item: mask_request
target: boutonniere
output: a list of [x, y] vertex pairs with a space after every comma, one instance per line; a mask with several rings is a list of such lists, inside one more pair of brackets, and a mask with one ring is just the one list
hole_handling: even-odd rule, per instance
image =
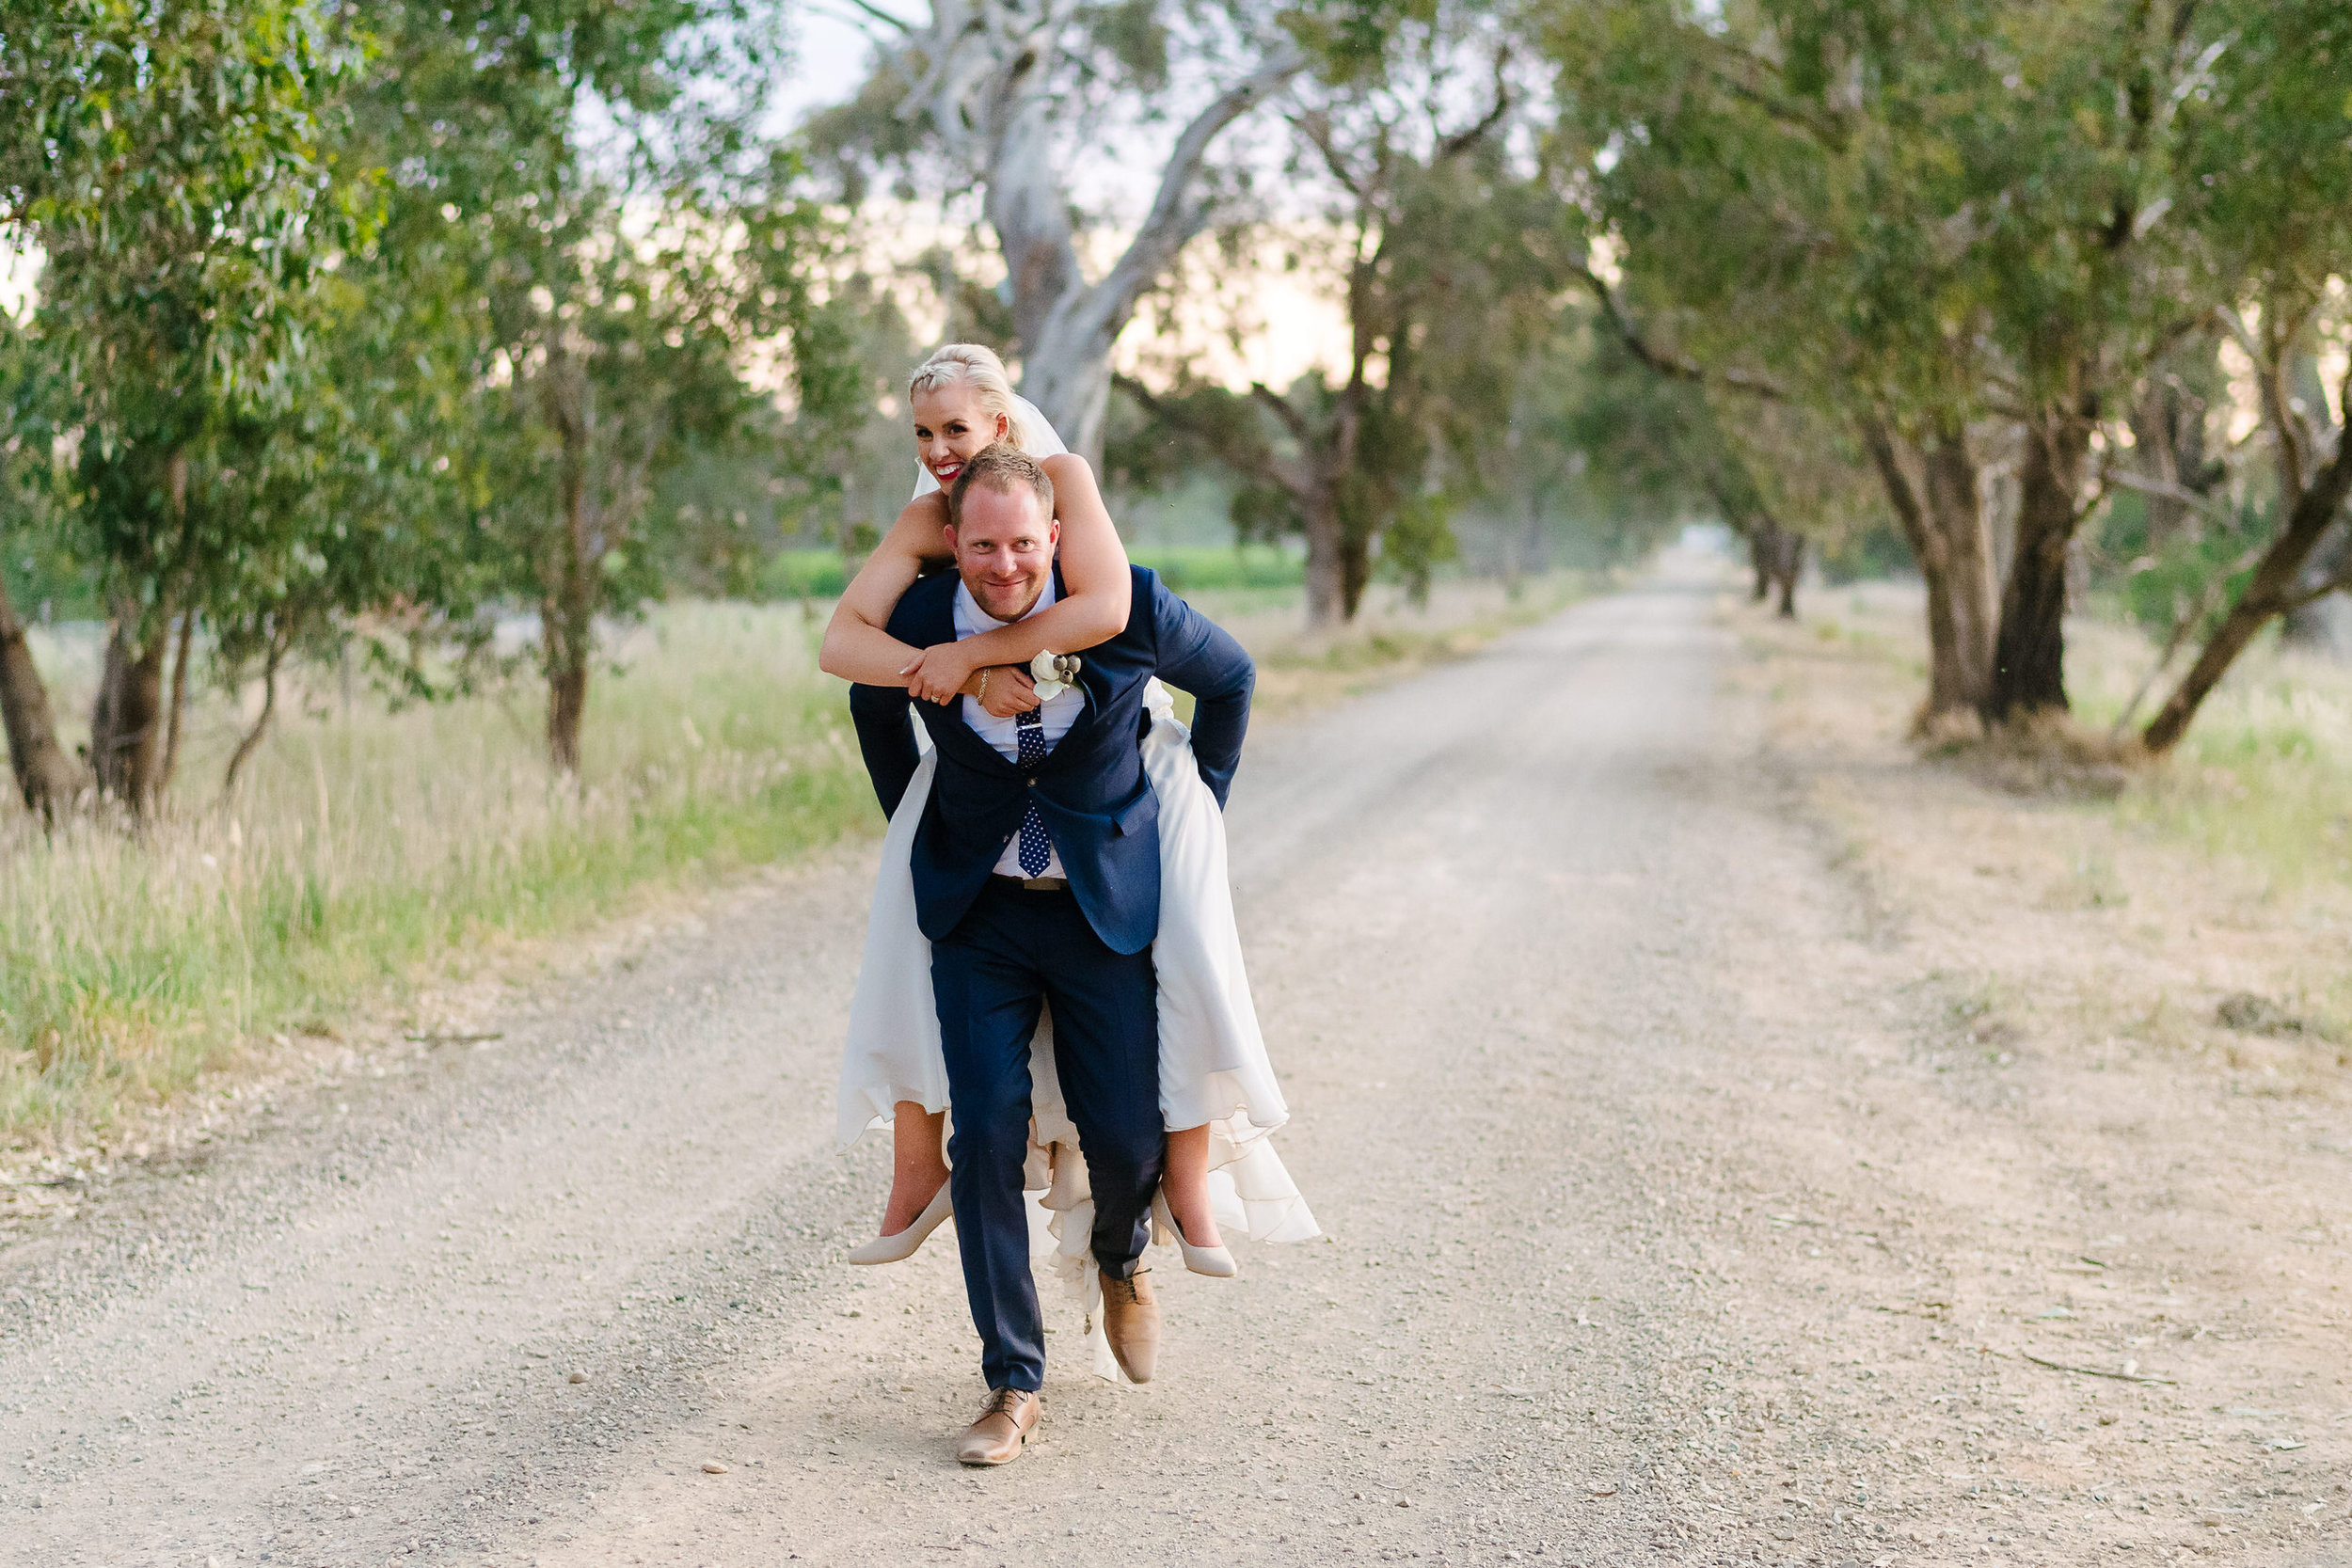
[[1029, 668], [1037, 694], [1041, 701], [1050, 700], [1075, 684], [1082, 661], [1076, 655], [1062, 655], [1042, 651], [1032, 659]]

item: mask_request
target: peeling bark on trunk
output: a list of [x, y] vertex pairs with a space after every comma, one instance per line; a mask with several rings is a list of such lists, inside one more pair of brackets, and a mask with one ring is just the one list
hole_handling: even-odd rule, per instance
[[1307, 68], [1307, 55], [1287, 41], [1275, 46], [1253, 72], [1222, 91], [1184, 128], [1162, 167], [1152, 207], [1120, 258], [1101, 280], [1089, 284], [1077, 255], [1066, 182], [1052, 161], [1064, 55], [1060, 41], [1074, 24], [1075, 0], [1047, 0], [1031, 9], [1002, 0], [934, 0], [931, 21], [912, 41], [926, 69], [900, 112], [925, 113], [950, 153], [985, 188], [985, 210], [1008, 268], [1016, 330], [1021, 338], [1023, 390], [1054, 425], [1070, 449], [1099, 467], [1113, 345], [1144, 292], [1158, 283], [1184, 246], [1206, 226], [1214, 209], [1197, 191], [1209, 149], [1224, 129]]
[[70, 808], [87, 782], [84, 770], [58, 744], [53, 709], [43, 681], [30, 651], [26, 629], [15, 612], [4, 581], [0, 583], [0, 725], [4, 725], [15, 784], [27, 807], [47, 821], [54, 821], [59, 812]]
[[[2291, 610], [2282, 617], [2281, 639], [2288, 643], [2342, 657], [2352, 651], [2343, 641], [2344, 607], [2341, 601], [2323, 596]], [[2352, 531], [2339, 531], [2323, 541], [2307, 564], [2302, 579], [2314, 587], [2352, 574]]]
[[2015, 551], [2004, 593], [1983, 715], [1989, 723], [2001, 723], [2070, 708], [2064, 682], [2064, 616], [2067, 609], [2069, 556], [2079, 517], [2079, 499], [2095, 409], [2086, 408], [2074, 415], [2049, 419], [2027, 432], [2022, 470]]

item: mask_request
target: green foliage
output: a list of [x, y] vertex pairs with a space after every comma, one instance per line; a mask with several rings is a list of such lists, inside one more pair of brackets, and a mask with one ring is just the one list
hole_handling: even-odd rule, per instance
[[1304, 584], [1304, 562], [1296, 553], [1283, 549], [1237, 546], [1231, 547], [1208, 546], [1164, 546], [1131, 551], [1133, 563], [1152, 569], [1175, 593], [1184, 594], [1215, 591], [1295, 589]]
[[580, 780], [550, 781], [531, 736], [512, 722], [505, 691], [402, 711], [374, 703], [293, 719], [284, 745], [262, 759], [233, 810], [160, 825], [139, 841], [88, 821], [42, 836], [22, 818], [0, 832], [0, 1130], [82, 1132], [153, 1097], [173, 1092], [271, 1031], [333, 1028], [346, 1011], [479, 962], [485, 947], [562, 934], [670, 888], [694, 888], [879, 825], [871, 791], [843, 730], [837, 685], [818, 676], [797, 613], [729, 608], [660, 610], [623, 651], [628, 673], [599, 688]]
[[369, 238], [376, 182], [337, 155], [344, 96], [361, 65], [361, 48], [330, 13], [296, 0], [195, 0], [140, 8], [94, 1], [60, 8], [24, 34], [29, 56], [24, 138], [10, 150], [10, 227], [46, 258], [33, 333], [59, 385], [46, 420], [18, 425], [21, 439], [70, 429], [77, 455], [72, 525], [104, 569], [106, 593], [142, 635], [216, 584], [217, 567], [253, 546], [273, 521], [244, 507], [230, 459], [266, 422], [288, 416], [310, 391], [318, 331], [336, 261]]

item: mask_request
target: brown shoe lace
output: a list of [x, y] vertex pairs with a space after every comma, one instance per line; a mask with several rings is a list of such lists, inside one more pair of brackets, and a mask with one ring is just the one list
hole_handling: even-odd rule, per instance
[[1130, 1305], [1150, 1301], [1149, 1288], [1143, 1277], [1149, 1271], [1138, 1269], [1132, 1276], [1122, 1280], [1105, 1274], [1102, 1276], [1101, 1285], [1106, 1300], [1120, 1299], [1122, 1305]]
[[1018, 1422], [1018, 1412], [1025, 1401], [1036, 1398], [1034, 1392], [1011, 1387], [992, 1390], [989, 1402], [978, 1418], [984, 1419], [991, 1416], [1003, 1414]]

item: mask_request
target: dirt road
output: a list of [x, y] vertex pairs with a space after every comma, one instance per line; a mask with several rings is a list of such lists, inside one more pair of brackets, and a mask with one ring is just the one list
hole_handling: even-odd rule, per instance
[[2341, 1252], [2289, 1256], [2265, 1278], [2196, 1261], [2174, 1222], [2261, 1224], [2195, 1172], [2206, 1152], [2273, 1150], [2306, 1224], [2341, 1238], [2347, 1168], [2343, 1110], [2229, 1104], [2154, 1149], [2135, 1109], [2155, 1069], [2100, 1072], [2060, 1057], [1955, 1052], [1934, 965], [1786, 799], [1750, 708], [1724, 696], [1713, 579], [1689, 562], [1646, 589], [1581, 606], [1473, 659], [1253, 736], [1232, 814], [1233, 857], [1263, 1020], [1293, 1096], [1284, 1152], [1332, 1240], [1245, 1252], [1238, 1282], [1202, 1280], [1158, 1258], [1168, 1325], [1160, 1383], [1120, 1389], [1083, 1375], [1076, 1313], [1050, 1292], [1057, 1344], [1041, 1439], [1009, 1469], [966, 1473], [946, 1456], [981, 1393], [947, 1232], [905, 1266], [859, 1272], [838, 1261], [879, 1213], [884, 1161], [832, 1151], [832, 1081], [866, 903], [870, 849], [823, 859], [574, 984], [503, 1003], [482, 1040], [389, 1053], [201, 1164], [122, 1182], [69, 1226], [0, 1253], [0, 1559], [15, 1563], [1160, 1563], [1371, 1560], [1848, 1564], [2351, 1561]]

